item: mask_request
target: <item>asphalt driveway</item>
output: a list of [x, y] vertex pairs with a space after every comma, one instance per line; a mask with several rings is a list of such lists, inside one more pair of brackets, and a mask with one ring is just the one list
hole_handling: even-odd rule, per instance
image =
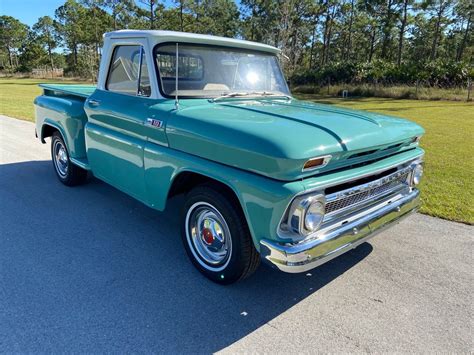
[[249, 280], [227, 287], [217, 286], [200, 275], [187, 260], [178, 234], [177, 215], [181, 200], [175, 198], [164, 213], [152, 210], [95, 178], [89, 184], [74, 188], [65, 187], [56, 180], [49, 157], [49, 145], [42, 145], [35, 139], [33, 124], [0, 116], [0, 352], [190, 352], [194, 353], [225, 352], [339, 352], [346, 351], [473, 352], [473, 273], [474, 227], [416, 214], [356, 249], [307, 274], [289, 275], [262, 266]]

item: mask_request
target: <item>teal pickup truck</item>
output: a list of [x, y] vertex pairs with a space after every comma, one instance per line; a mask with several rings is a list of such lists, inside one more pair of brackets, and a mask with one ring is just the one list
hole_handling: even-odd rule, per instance
[[256, 270], [261, 260], [285, 272], [304, 272], [326, 262], [366, 241], [376, 233], [419, 208], [418, 184], [423, 172], [423, 151], [418, 144], [424, 130], [416, 124], [402, 119], [300, 101], [291, 96], [279, 65], [279, 49], [254, 42], [178, 32], [124, 30], [105, 34], [103, 52], [97, 87], [73, 85], [41, 85], [44, 93], [35, 99], [37, 136], [43, 142], [50, 136], [53, 166], [60, 181], [69, 186], [84, 183], [91, 174], [139, 200], [151, 208], [163, 210], [171, 196], [185, 194], [180, 223], [183, 244], [190, 259], [198, 270], [213, 281], [226, 284], [245, 278]]

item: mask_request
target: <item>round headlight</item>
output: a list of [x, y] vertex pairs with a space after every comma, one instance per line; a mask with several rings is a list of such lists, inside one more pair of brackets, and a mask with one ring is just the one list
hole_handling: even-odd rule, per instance
[[416, 165], [413, 171], [412, 179], [413, 185], [417, 185], [420, 183], [422, 175], [423, 175], [423, 165], [421, 164], [417, 164], [419, 165]]
[[306, 229], [311, 232], [315, 231], [319, 227], [323, 220], [325, 212], [325, 208], [324, 204], [320, 201], [313, 201], [308, 208], [305, 215], [304, 224]]

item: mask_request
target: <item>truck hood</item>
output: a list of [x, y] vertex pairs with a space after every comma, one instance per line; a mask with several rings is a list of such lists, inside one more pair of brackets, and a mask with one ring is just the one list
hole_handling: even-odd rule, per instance
[[[170, 147], [222, 163], [277, 179], [290, 181], [350, 165], [361, 163], [397, 153], [403, 150], [414, 148], [413, 138], [422, 135], [425, 131], [418, 125], [406, 120], [373, 113], [344, 109], [328, 105], [314, 104], [297, 100], [270, 100], [228, 100], [211, 103], [206, 100], [186, 100], [167, 125], [168, 140]], [[307, 159], [330, 154], [332, 158], [327, 166], [318, 170], [303, 172], [302, 168]]]

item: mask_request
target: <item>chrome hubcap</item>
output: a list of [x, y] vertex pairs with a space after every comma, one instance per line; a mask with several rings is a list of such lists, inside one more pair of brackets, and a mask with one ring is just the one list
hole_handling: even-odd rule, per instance
[[229, 262], [232, 246], [229, 229], [222, 215], [210, 204], [203, 202], [198, 202], [189, 209], [186, 216], [186, 234], [189, 246], [199, 263], [209, 270], [216, 271], [222, 270]]
[[55, 166], [57, 171], [60, 176], [64, 177], [67, 175], [68, 167], [68, 159], [67, 152], [63, 144], [58, 140], [57, 139], [54, 143], [53, 150], [53, 154]]

